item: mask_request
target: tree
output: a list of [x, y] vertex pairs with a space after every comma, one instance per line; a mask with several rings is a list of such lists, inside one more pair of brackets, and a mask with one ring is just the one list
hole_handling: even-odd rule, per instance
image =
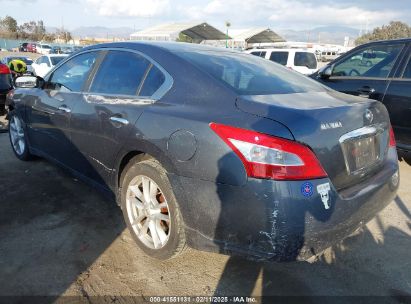
[[12, 33], [17, 33], [18, 26], [17, 25], [17, 21], [13, 18], [11, 16], [7, 16], [3, 19], [1, 19], [0, 24], [1, 27], [4, 31]]
[[70, 41], [71, 39], [72, 41], [72, 36], [70, 32], [63, 29], [64, 30], [58, 30], [56, 34], [57, 37], [62, 40], [66, 43]]
[[17, 21], [13, 18], [11, 16], [6, 16], [4, 19], [0, 19], [0, 28], [1, 36], [6, 38], [10, 38], [14, 39], [18, 37], [18, 30]]
[[384, 25], [380, 27], [375, 28], [371, 33], [367, 33], [356, 39], [356, 45], [360, 45], [366, 43], [370, 41], [383, 40], [393, 39], [406, 38], [411, 37], [411, 27], [407, 24], [400, 21], [391, 21], [389, 25]]
[[179, 35], [179, 37], [175, 40], [178, 42], [182, 42], [193, 43], [193, 39], [190, 37], [180, 32]]

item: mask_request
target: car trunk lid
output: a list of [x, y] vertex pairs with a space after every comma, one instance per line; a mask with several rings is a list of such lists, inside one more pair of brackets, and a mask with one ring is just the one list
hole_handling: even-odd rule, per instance
[[277, 121], [289, 128], [296, 141], [308, 145], [314, 152], [336, 188], [340, 190], [367, 178], [379, 169], [387, 151], [389, 135], [389, 121], [388, 114], [384, 106], [379, 102], [360, 98], [331, 91], [313, 92], [287, 94], [241, 96], [237, 98], [236, 104], [239, 109], [245, 112]]

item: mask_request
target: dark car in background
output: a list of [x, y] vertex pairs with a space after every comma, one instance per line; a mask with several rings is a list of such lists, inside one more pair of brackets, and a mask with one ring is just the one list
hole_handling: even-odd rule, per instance
[[330, 63], [312, 76], [313, 78], [330, 87], [338, 91], [354, 95], [382, 101], [388, 110], [395, 135], [399, 151], [411, 156], [411, 43], [411, 39], [402, 39], [400, 40], [393, 40], [373, 42], [359, 46]]
[[19, 46], [19, 51], [22, 52], [27, 52], [27, 50], [28, 52], [27, 47], [29, 43], [25, 42], [27, 43], [21, 43]]
[[5, 114], [5, 107], [6, 95], [7, 95], [9, 91], [13, 89], [11, 73], [7, 65], [0, 63], [0, 116]]
[[50, 52], [50, 54], [61, 54], [63, 53], [61, 47], [57, 46], [52, 46]]
[[247, 255], [282, 261], [308, 258], [344, 237], [372, 218], [394, 198], [399, 184], [397, 153], [388, 114], [382, 103], [337, 92], [277, 64], [258, 57], [226, 49], [180, 43], [130, 43], [100, 44], [86, 48], [67, 58], [49, 72], [45, 79], [30, 77], [17, 77], [15, 90], [8, 95], [7, 103], [10, 110], [9, 134], [12, 148], [19, 160], [28, 160], [33, 155], [44, 157], [62, 166], [117, 200], [121, 207], [127, 225], [135, 241], [149, 255], [162, 259], [176, 256], [188, 245], [199, 249]]

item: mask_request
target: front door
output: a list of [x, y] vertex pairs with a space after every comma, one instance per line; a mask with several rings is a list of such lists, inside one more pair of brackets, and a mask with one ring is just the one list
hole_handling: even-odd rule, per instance
[[404, 44], [377, 44], [362, 48], [351, 54], [343, 57], [334, 64], [332, 68], [332, 73], [330, 77], [326, 79], [318, 79], [324, 84], [338, 91], [353, 95], [374, 99], [382, 101], [388, 85], [388, 78], [394, 73], [397, 66], [397, 59], [400, 55], [404, 47]]
[[61, 163], [71, 168], [76, 161], [77, 149], [71, 140], [70, 124], [72, 113], [83, 97], [82, 90], [94, 65], [98, 54], [94, 52], [89, 52], [72, 58], [54, 71], [47, 81], [43, 89], [38, 89], [37, 94], [30, 100], [31, 104], [28, 108], [27, 116], [29, 124], [29, 138], [31, 146], [46, 154]]

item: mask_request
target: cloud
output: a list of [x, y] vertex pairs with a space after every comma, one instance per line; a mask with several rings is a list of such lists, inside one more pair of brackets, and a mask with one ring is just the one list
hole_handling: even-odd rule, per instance
[[99, 15], [104, 16], [121, 16], [148, 17], [157, 16], [165, 13], [169, 8], [169, 0], [103, 0], [85, 0]]
[[187, 8], [186, 12], [188, 18], [210, 20], [230, 20], [234, 27], [245, 24], [249, 25], [258, 24], [273, 27], [286, 25], [287, 27], [296, 28], [311, 27], [323, 25], [343, 25], [357, 27], [364, 25], [368, 21], [370, 26], [375, 26], [387, 23], [392, 20], [401, 20], [408, 21], [411, 9], [407, 11], [401, 10], [391, 10], [387, 8], [383, 10], [375, 9], [369, 9], [368, 7], [341, 1], [328, 1], [327, 5], [325, 1], [279, 0], [248, 1], [228, 0], [212, 0], [202, 5], [193, 5]]

